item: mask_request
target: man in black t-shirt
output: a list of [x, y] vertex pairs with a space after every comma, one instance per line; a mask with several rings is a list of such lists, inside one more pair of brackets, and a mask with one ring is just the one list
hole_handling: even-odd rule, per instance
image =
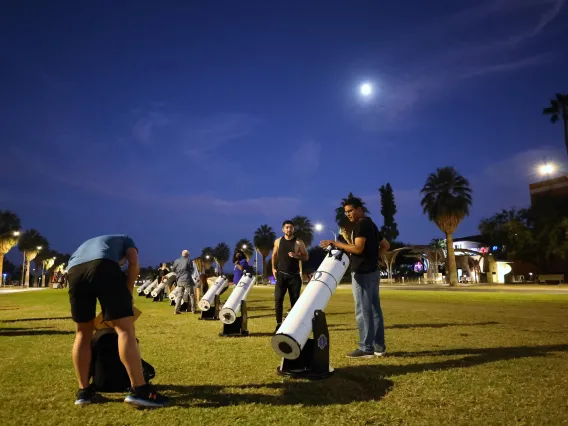
[[379, 295], [379, 280], [378, 265], [381, 254], [387, 251], [390, 245], [384, 238], [373, 221], [365, 215], [362, 202], [359, 198], [353, 197], [345, 201], [344, 210], [347, 217], [354, 225], [352, 236], [352, 244], [348, 244], [329, 240], [321, 241], [320, 246], [324, 248], [332, 245], [350, 254], [352, 274], [352, 287], [355, 303], [356, 320], [359, 332], [359, 348], [347, 355], [351, 358], [371, 358], [375, 356], [382, 356], [386, 354], [386, 347], [384, 333], [384, 324]]

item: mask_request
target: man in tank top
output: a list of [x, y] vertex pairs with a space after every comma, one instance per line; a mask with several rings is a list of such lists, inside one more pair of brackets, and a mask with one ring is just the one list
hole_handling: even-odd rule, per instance
[[292, 221], [287, 220], [282, 223], [282, 229], [284, 236], [275, 240], [272, 257], [272, 264], [273, 274], [276, 280], [275, 291], [274, 295], [275, 299], [275, 310], [277, 326], [275, 333], [281, 325], [283, 316], [283, 304], [286, 293], [288, 290], [291, 306], [292, 308], [300, 296], [302, 281], [300, 273], [300, 261], [308, 261], [308, 254], [304, 242], [294, 235], [294, 225]]

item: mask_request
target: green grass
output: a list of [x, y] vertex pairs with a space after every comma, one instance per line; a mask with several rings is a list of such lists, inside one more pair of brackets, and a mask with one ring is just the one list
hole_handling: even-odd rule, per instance
[[345, 358], [345, 353], [355, 348], [357, 339], [350, 289], [341, 289], [334, 295], [326, 313], [331, 335], [331, 362], [337, 373], [327, 380], [313, 382], [284, 379], [275, 373], [280, 360], [270, 347], [270, 334], [274, 328], [272, 290], [259, 286], [249, 295], [249, 338], [220, 338], [221, 323], [217, 321], [198, 321], [198, 315], [186, 314], [175, 316], [168, 303], [154, 303], [144, 298], [136, 298], [136, 305], [144, 312], [136, 324], [143, 358], [156, 367], [154, 383], [175, 400], [173, 407], [157, 410], [137, 410], [121, 402], [124, 394], [105, 394], [109, 402], [82, 408], [73, 405], [77, 385], [70, 357], [74, 326], [70, 319], [66, 290], [54, 290], [0, 295], [0, 425], [40, 424], [45, 425], [120, 425], [145, 424], [164, 425], [191, 424], [223, 425], [244, 424], [358, 424], [430, 425], [449, 424], [566, 424], [568, 417], [568, 296], [461, 292], [381, 291], [389, 356], [383, 359], [353, 360]]

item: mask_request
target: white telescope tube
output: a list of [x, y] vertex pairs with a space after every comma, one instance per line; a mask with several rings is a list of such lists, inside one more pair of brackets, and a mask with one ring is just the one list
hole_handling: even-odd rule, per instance
[[158, 281], [157, 279], [155, 280], [143, 290], [144, 294], [146, 295], [151, 294], [151, 291], [158, 285]]
[[309, 337], [312, 330], [312, 321], [316, 310], [324, 310], [350, 263], [349, 258], [344, 252], [332, 248], [313, 276], [298, 300], [276, 333], [271, 340], [273, 350], [281, 357], [292, 360], [298, 358]]
[[248, 293], [255, 283], [256, 278], [249, 273], [245, 273], [233, 290], [230, 296], [220, 311], [220, 318], [223, 323], [228, 324], [232, 324], [236, 319], [241, 307], [241, 301], [246, 299]]
[[151, 280], [146, 280], [142, 285], [137, 288], [137, 291], [139, 294], [143, 292], [143, 290], [149, 286], [152, 282]]
[[219, 276], [216, 280], [214, 284], [210, 287], [203, 297], [199, 302], [198, 306], [201, 311], [208, 311], [210, 308], [214, 300], [216, 295], [219, 295], [222, 290], [228, 285], [228, 279], [224, 276]]
[[165, 289], [167, 285], [171, 285], [176, 279], [176, 274], [172, 272], [173, 273], [168, 273], [166, 276], [166, 280], [161, 283], [154, 288], [151, 293], [151, 297], [155, 298]]

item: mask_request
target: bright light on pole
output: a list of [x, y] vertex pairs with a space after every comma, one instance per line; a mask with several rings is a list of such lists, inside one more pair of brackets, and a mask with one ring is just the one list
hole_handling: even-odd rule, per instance
[[[314, 226], [314, 229], [318, 232], [319, 232], [323, 231], [325, 227], [320, 223], [316, 223]], [[333, 230], [329, 229], [329, 230], [334, 236], [334, 240], [337, 241], [337, 236], [335, 232]]]
[[245, 244], [243, 244], [242, 247], [242, 249], [247, 249], [248, 246]]
[[550, 163], [545, 163], [547, 164], [544, 164], [539, 167], [539, 171], [541, 175], [550, 175], [555, 172], [555, 168], [554, 164]]

